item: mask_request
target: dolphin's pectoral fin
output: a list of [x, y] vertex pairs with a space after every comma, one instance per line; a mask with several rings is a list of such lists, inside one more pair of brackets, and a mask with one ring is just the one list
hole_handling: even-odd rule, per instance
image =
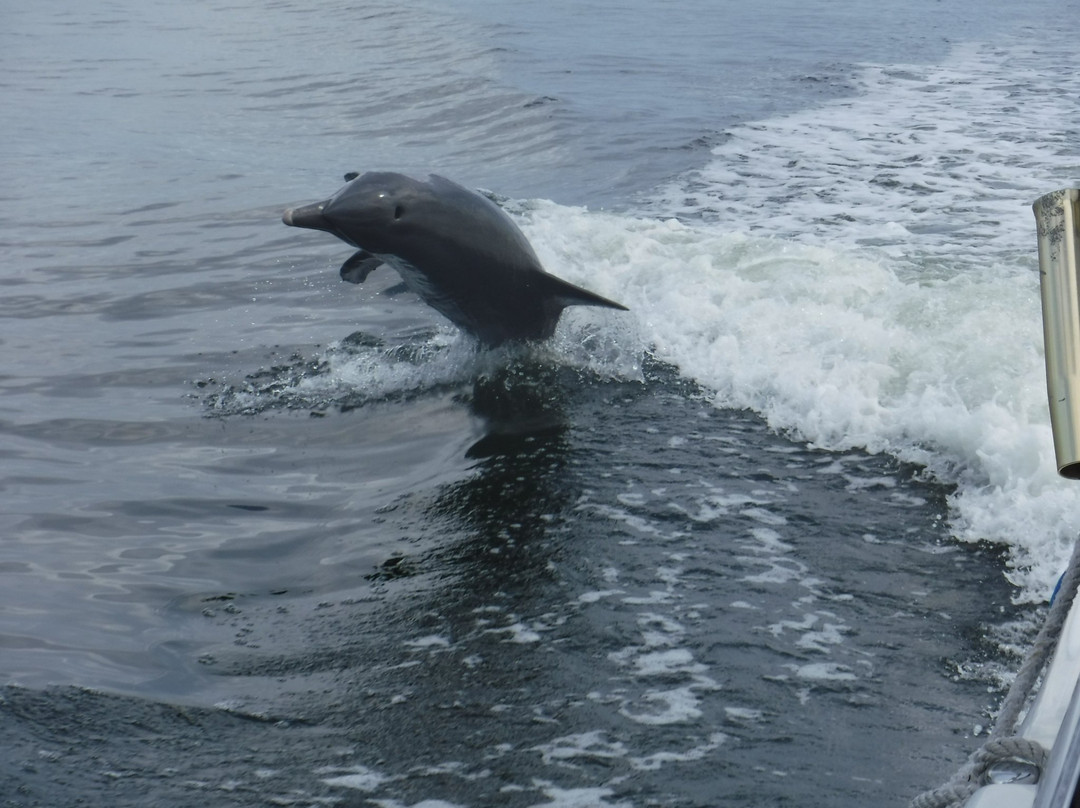
[[343, 280], [350, 283], [359, 284], [363, 283], [371, 272], [383, 263], [382, 259], [364, 250], [360, 249], [346, 260], [340, 268], [340, 275]]

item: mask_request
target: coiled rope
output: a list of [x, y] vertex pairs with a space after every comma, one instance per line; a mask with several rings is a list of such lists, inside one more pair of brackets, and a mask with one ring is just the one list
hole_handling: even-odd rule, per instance
[[1040, 678], [1054, 651], [1080, 583], [1080, 539], [1075, 543], [1069, 564], [1060, 582], [1045, 619], [1029, 653], [1002, 703], [995, 727], [988, 741], [972, 754], [958, 772], [945, 785], [919, 795], [911, 803], [911, 808], [960, 808], [986, 781], [986, 773], [996, 765], [1011, 761], [1020, 761], [1036, 766], [1040, 771], [1044, 769], [1049, 755], [1048, 751], [1037, 742], [1015, 735], [1016, 727], [1021, 712], [1031, 697]]

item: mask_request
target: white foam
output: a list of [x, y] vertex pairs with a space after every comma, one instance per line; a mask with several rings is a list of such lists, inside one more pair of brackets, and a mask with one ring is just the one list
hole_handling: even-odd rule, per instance
[[649, 519], [632, 513], [624, 508], [601, 503], [593, 503], [586, 505], [581, 505], [577, 507], [586, 507], [611, 520], [621, 523], [634, 532], [659, 538], [665, 538], [664, 533]]
[[725, 713], [728, 719], [740, 723], [754, 723], [762, 720], [764, 716], [763, 711], [753, 708], [747, 708], [733, 707], [729, 706], [724, 708]]
[[724, 733], [712, 733], [706, 742], [681, 752], [677, 752], [665, 750], [641, 757], [634, 757], [629, 760], [635, 769], [645, 771], [651, 771], [656, 770], [668, 763], [690, 762], [702, 760], [722, 745], [727, 738]]
[[701, 717], [702, 712], [699, 706], [700, 700], [696, 693], [696, 687], [692, 685], [664, 690], [649, 690], [639, 700], [644, 703], [644, 709], [633, 709], [627, 705], [620, 708], [620, 713], [631, 720], [644, 725], [659, 726], [690, 722]]
[[539, 642], [542, 636], [536, 631], [528, 627], [521, 623], [515, 623], [505, 629], [510, 635], [510, 641], [515, 643], [528, 644]]
[[795, 676], [801, 679], [815, 681], [852, 681], [858, 678], [848, 667], [837, 663], [823, 662], [800, 665], [793, 664], [784, 666], [793, 671]]
[[595, 603], [603, 599], [619, 595], [625, 594], [624, 590], [614, 589], [606, 590], [591, 590], [583, 593], [578, 596], [578, 601], [584, 604]]
[[[950, 501], [952, 530], [961, 539], [1007, 542], [1021, 599], [1046, 598], [1080, 528], [1080, 488], [1057, 478], [1047, 416], [1034, 222], [1029, 203], [1047, 191], [1080, 181], [1080, 145], [1070, 135], [1062, 100], [1080, 98], [1080, 54], [1071, 46], [1038, 45], [961, 47], [941, 66], [868, 66], [858, 79], [860, 93], [816, 109], [733, 128], [707, 167], [657, 194], [640, 218], [599, 214], [542, 203], [532, 205], [526, 228], [547, 266], [629, 306], [642, 343], [714, 391], [716, 406], [755, 409], [774, 427], [831, 450], [863, 448], [924, 465], [941, 481], [958, 486]], [[644, 536], [656, 527], [613, 511], [607, 515]], [[853, 489], [883, 483], [852, 478]]]
[[722, 745], [728, 737], [723, 733], [713, 733], [703, 742], [682, 751], [663, 750], [640, 756], [632, 756], [623, 742], [608, 740], [604, 731], [595, 730], [589, 732], [563, 736], [533, 748], [541, 753], [544, 764], [577, 767], [573, 762], [580, 759], [609, 761], [619, 759], [627, 759], [633, 769], [641, 771], [655, 771], [670, 763], [690, 762], [702, 760]]
[[317, 774], [330, 774], [336, 772], [346, 772], [330, 777], [323, 777], [322, 782], [333, 787], [341, 787], [354, 789], [366, 792], [376, 791], [383, 784], [394, 779], [363, 766], [354, 766], [346, 769], [342, 769], [331, 767], [318, 770]]
[[775, 526], [781, 526], [787, 524], [786, 518], [780, 515], [771, 512], [763, 508], [756, 507], [742, 510], [740, 514], [751, 518], [764, 524]]
[[[746, 548], [755, 551], [777, 554], [789, 552], [793, 549], [792, 545], [781, 540], [780, 534], [770, 528], [756, 528], [750, 531], [751, 535], [756, 541], [756, 546], [750, 546]], [[746, 547], [746, 543], [742, 546]]]
[[654, 590], [645, 596], [629, 596], [622, 599], [623, 602], [629, 605], [660, 605], [668, 603], [675, 597], [671, 591]]
[[447, 761], [436, 765], [415, 767], [410, 771], [410, 775], [426, 777], [451, 775], [466, 781], [474, 781], [486, 779], [491, 776], [491, 771], [487, 768], [470, 772], [468, 764], [461, 761]]
[[706, 670], [706, 666], [695, 662], [692, 652], [684, 648], [676, 648], [667, 650], [644, 653], [635, 657], [634, 662], [636, 668], [635, 675], [640, 676], [665, 676], [678, 672], [690, 672], [697, 673]]
[[748, 561], [762, 564], [767, 567], [764, 571], [744, 576], [740, 580], [754, 584], [771, 584], [782, 585], [790, 582], [803, 580], [809, 568], [803, 563], [793, 559], [787, 559], [779, 557], [768, 557], [762, 560], [754, 559], [740, 558], [739, 561]]
[[650, 726], [660, 726], [692, 722], [702, 716], [700, 693], [721, 690], [720, 686], [708, 673], [708, 666], [696, 660], [691, 650], [680, 645], [686, 634], [686, 628], [676, 620], [655, 612], [645, 612], [638, 615], [637, 622], [641, 632], [641, 642], [610, 653], [607, 658], [619, 665], [629, 668], [631, 675], [638, 679], [684, 680], [681, 685], [664, 689], [649, 687], [637, 696], [621, 698], [620, 714], [637, 723]]
[[614, 802], [606, 801], [614, 792], [611, 788], [603, 787], [564, 789], [543, 781], [536, 781], [537, 787], [541, 789], [544, 795], [550, 801], [533, 804], [530, 808], [632, 808], [632, 804], [624, 801]]
[[568, 762], [581, 758], [607, 760], [627, 757], [627, 747], [621, 742], [608, 741], [603, 730], [594, 730], [587, 732], [558, 737], [547, 743], [533, 747], [534, 751], [540, 752], [545, 765]]
[[819, 629], [805, 633], [796, 641], [796, 647], [807, 650], [813, 650], [827, 653], [829, 645], [838, 645], [842, 643], [845, 633], [849, 633], [852, 629], [842, 622], [824, 622]]

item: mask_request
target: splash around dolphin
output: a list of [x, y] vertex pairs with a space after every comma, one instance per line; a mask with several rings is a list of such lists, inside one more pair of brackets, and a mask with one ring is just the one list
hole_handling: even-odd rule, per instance
[[395, 172], [369, 172], [362, 175], [346, 174], [347, 184], [326, 201], [286, 210], [282, 218], [286, 225], [327, 231], [358, 249], [340, 268], [342, 280], [361, 284], [372, 270], [384, 263], [397, 271], [408, 288], [448, 319], [489, 347], [512, 341], [545, 340], [552, 335], [565, 306], [588, 305], [627, 310], [623, 306], [547, 273], [523, 233], [503, 210], [487, 198], [433, 173], [425, 183]]

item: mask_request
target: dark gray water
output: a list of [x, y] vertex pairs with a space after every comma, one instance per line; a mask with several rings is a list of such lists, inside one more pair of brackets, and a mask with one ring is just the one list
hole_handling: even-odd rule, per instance
[[[665, 805], [845, 803], [945, 774], [960, 733], [987, 700], [986, 687], [954, 676], [992, 650], [982, 622], [1009, 603], [995, 557], [949, 545], [940, 521], [941, 495], [886, 459], [815, 452], [771, 435], [752, 414], [714, 411], [690, 397], [665, 372], [643, 384], [591, 381], [563, 371], [545, 379], [544, 399], [565, 421], [539, 433], [485, 441], [467, 478], [396, 496], [361, 528], [347, 525], [348, 501], [322, 506], [325, 544], [382, 546], [382, 558], [342, 547], [331, 582], [287, 572], [304, 566], [298, 528], [317, 507], [237, 500], [231, 522], [272, 524], [259, 541], [235, 541], [199, 560], [174, 565], [180, 581], [244, 566], [246, 589], [194, 591], [166, 608], [170, 639], [154, 646], [156, 661], [167, 673], [147, 688], [156, 701], [121, 701], [80, 691], [8, 691], [6, 709], [20, 741], [10, 759], [31, 766], [15, 775], [43, 805], [86, 775], [113, 804], [135, 804], [149, 793], [159, 805], [185, 805], [207, 793], [227, 804], [379, 798], [409, 805], [434, 796], [453, 805]], [[318, 419], [278, 418], [311, 427], [307, 440], [320, 454], [384, 421], [378, 408]], [[525, 389], [472, 398], [476, 411], [535, 411], [532, 382]], [[158, 705], [212, 697], [226, 713]], [[169, 509], [176, 522], [205, 504], [180, 500]], [[680, 442], [654, 428], [663, 422], [684, 424]], [[101, 738], [97, 728], [119, 712], [125, 720]]]
[[[717, 407], [709, 376], [688, 368], [737, 359], [694, 339], [653, 339], [665, 320], [642, 302], [669, 299], [680, 283], [634, 249], [640, 223], [511, 200], [548, 197], [561, 204], [685, 215], [686, 200], [671, 201], [669, 183], [706, 164], [735, 127], [859, 93], [859, 62], [935, 64], [957, 43], [1011, 35], [1040, 9], [834, 4], [505, 4], [112, 4], [7, 5], [1, 41], [3, 119], [0, 422], [0, 673], [0, 791], [7, 805], [119, 805], [648, 806], [899, 804], [947, 775], [977, 742], [970, 734], [989, 720], [1015, 617], [1004, 550], [954, 540], [949, 487], [886, 454], [816, 449], [778, 433], [752, 411]], [[553, 270], [629, 304], [631, 315], [576, 314], [549, 348], [523, 354], [482, 354], [381, 272], [360, 289], [338, 282], [341, 245], [282, 227], [280, 209], [332, 193], [346, 170], [436, 171], [504, 194]], [[692, 294], [669, 321], [696, 316]]]

